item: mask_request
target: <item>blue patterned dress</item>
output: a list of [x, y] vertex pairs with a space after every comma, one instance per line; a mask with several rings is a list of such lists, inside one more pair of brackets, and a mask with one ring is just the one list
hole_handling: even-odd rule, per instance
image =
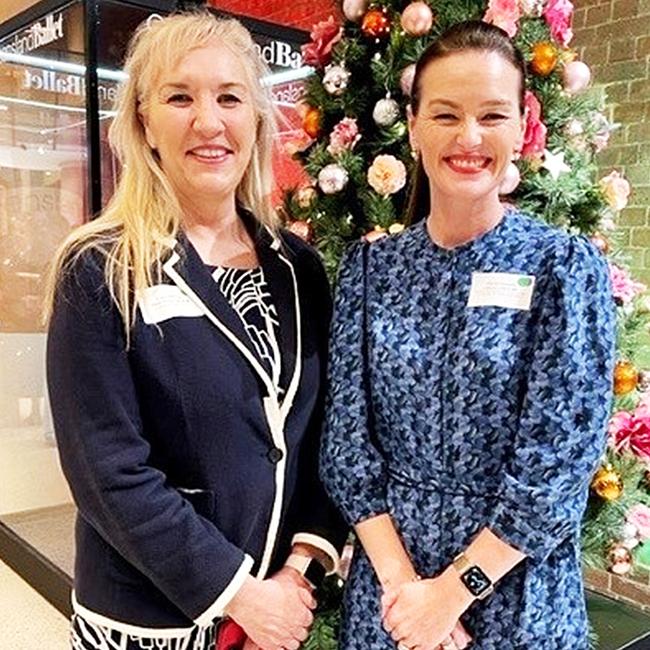
[[[462, 619], [473, 637], [475, 650], [586, 650], [587, 624], [580, 567], [580, 523], [586, 503], [589, 481], [604, 448], [606, 422], [610, 407], [615, 318], [607, 264], [586, 239], [573, 237], [514, 211], [508, 211], [498, 226], [474, 241], [449, 251], [433, 244], [423, 222], [371, 245], [356, 245], [348, 252], [340, 273], [332, 336], [329, 407], [321, 458], [321, 475], [328, 491], [351, 525], [386, 511], [391, 515], [421, 576], [438, 575], [485, 525], [528, 558], [501, 580], [490, 598], [474, 604]], [[381, 626], [378, 584], [369, 561], [359, 547], [347, 582], [340, 650], [389, 650], [396, 646]], [[534, 275], [535, 282], [530, 309], [467, 306], [473, 272]]]

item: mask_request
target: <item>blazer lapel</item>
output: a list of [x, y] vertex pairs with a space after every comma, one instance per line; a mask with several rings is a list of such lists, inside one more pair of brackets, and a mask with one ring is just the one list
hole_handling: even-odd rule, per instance
[[208, 268], [203, 262], [189, 240], [180, 232], [171, 257], [163, 266], [164, 272], [201, 310], [209, 319], [238, 349], [248, 360], [267, 385], [273, 385], [265, 366], [261, 363], [253, 344], [239, 316], [219, 289]]

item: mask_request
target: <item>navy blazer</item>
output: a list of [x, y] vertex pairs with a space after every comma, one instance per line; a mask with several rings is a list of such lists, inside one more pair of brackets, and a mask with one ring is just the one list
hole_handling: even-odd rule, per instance
[[281, 391], [275, 389], [237, 313], [231, 308], [192, 245], [182, 234], [164, 264], [161, 282], [141, 293], [130, 345], [126, 350], [123, 322], [105, 284], [103, 258], [98, 252], [83, 253], [60, 279], [48, 337], [47, 362], [48, 383], [62, 467], [79, 510], [76, 527], [75, 607], [87, 620], [132, 633], [148, 633], [153, 628], [182, 628], [211, 625], [250, 573], [262, 578], [282, 565], [293, 541], [312, 543], [336, 559], [347, 532], [328, 500], [318, 480], [317, 459], [322, 416], [328, 329], [331, 309], [328, 283], [318, 256], [303, 241], [285, 232], [279, 240], [263, 229], [256, 229], [256, 248], [280, 321], [279, 341], [282, 354]]

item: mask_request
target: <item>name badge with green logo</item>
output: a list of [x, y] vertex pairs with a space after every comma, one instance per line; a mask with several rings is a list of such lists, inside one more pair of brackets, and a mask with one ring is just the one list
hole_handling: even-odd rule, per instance
[[513, 273], [493, 273], [473, 272], [472, 279], [467, 307], [493, 306], [524, 310], [529, 310], [532, 298], [535, 282], [535, 276]]

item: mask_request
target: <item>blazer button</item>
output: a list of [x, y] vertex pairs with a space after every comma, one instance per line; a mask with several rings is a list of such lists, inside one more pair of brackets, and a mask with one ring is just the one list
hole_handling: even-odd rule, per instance
[[281, 449], [275, 447], [271, 448], [267, 454], [268, 459], [274, 464], [277, 464], [283, 457], [283, 453]]

